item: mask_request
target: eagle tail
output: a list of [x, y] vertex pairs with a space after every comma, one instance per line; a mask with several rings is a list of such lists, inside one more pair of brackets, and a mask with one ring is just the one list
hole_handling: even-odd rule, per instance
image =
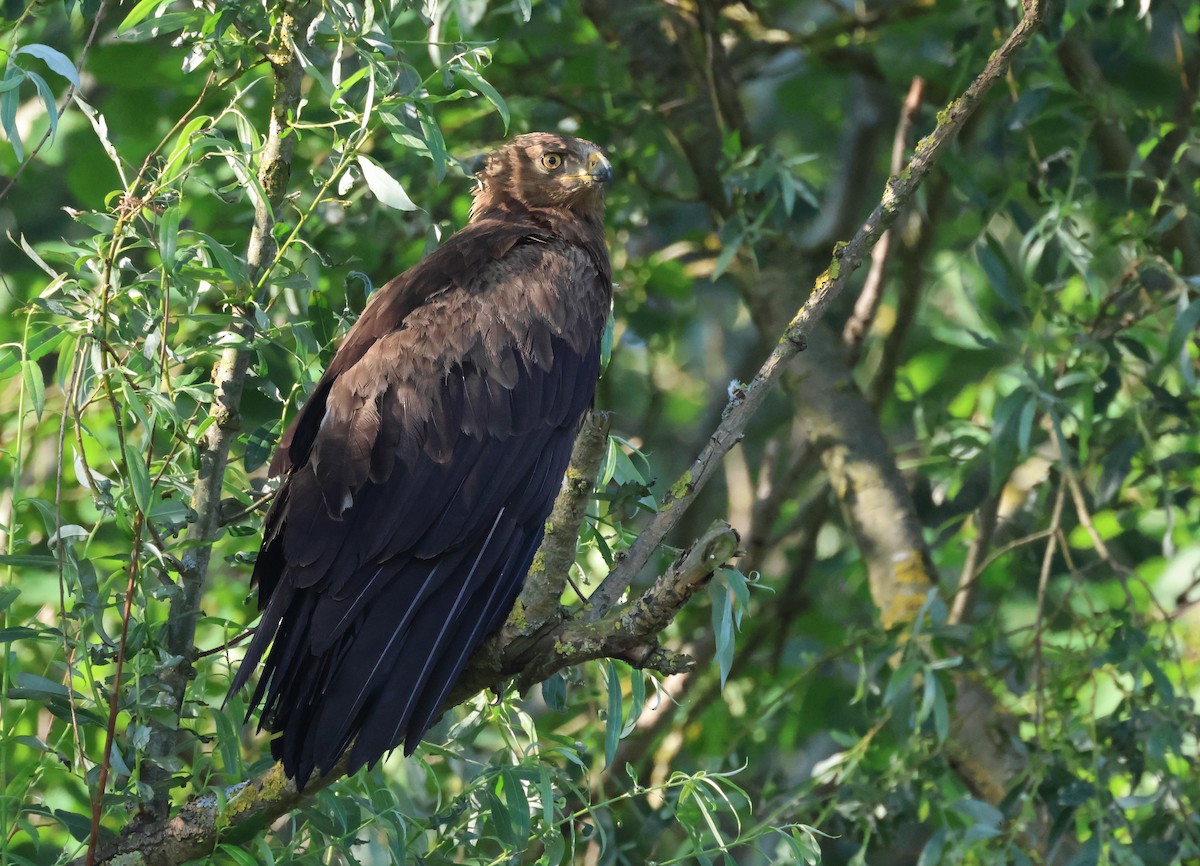
[[364, 565], [349, 585], [362, 587], [353, 597], [334, 598], [306, 588], [282, 591], [290, 582], [283, 580], [264, 611], [263, 620], [230, 692], [240, 688], [265, 652], [267, 658], [249, 710], [264, 702], [260, 727], [277, 732], [271, 743], [272, 753], [302, 790], [313, 773], [326, 774], [350, 748], [348, 773], [375, 762], [404, 740], [407, 755], [436, 720], [445, 699], [473, 650], [501, 623], [511, 607], [542, 537], [542, 525], [522, 526], [499, 513], [487, 536], [474, 545], [468, 543], [427, 560], [405, 555], [385, 563]]

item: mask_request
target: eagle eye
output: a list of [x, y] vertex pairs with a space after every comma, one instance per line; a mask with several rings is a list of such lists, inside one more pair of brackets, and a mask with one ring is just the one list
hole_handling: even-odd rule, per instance
[[548, 170], [552, 171], [558, 169], [563, 164], [563, 156], [558, 153], [544, 153], [540, 160], [542, 166]]

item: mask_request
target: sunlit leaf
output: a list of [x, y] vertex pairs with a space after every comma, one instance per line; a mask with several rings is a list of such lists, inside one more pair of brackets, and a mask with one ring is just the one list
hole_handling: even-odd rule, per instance
[[52, 71], [64, 78], [74, 86], [78, 87], [80, 83], [74, 63], [61, 52], [49, 46], [40, 44], [26, 44], [17, 49], [13, 54], [20, 55], [28, 55], [42, 59]]
[[368, 187], [378, 200], [389, 207], [404, 211], [413, 211], [421, 209], [408, 197], [401, 184], [370, 158], [359, 154], [357, 161], [362, 171], [363, 177]]

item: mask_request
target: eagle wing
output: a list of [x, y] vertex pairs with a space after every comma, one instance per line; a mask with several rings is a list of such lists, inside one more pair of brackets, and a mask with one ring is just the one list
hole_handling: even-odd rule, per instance
[[275, 465], [289, 472], [266, 520], [263, 549], [254, 568], [263, 618], [230, 691], [239, 689], [266, 652], [264, 667], [249, 709], [263, 703], [262, 725], [276, 732], [271, 751], [301, 786], [314, 770], [326, 773], [349, 747], [349, 772], [373, 762], [403, 741], [409, 754], [432, 723], [472, 651], [503, 622], [544, 535], [542, 529], [565, 470], [579, 419], [592, 400], [599, 369], [599, 341], [612, 296], [607, 267], [581, 248], [528, 228], [472, 226], [381, 291], [352, 330], [281, 446]]

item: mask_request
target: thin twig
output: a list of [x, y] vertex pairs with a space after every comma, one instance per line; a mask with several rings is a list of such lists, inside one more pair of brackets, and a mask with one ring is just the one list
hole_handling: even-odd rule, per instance
[[1119, 575], [1123, 577], [1130, 573], [1130, 569], [1113, 557], [1093, 521], [1077, 476], [1070, 466], [1063, 465], [1062, 470], [1071, 494], [1077, 517], [1092, 541], [1093, 547], [1103, 560]]
[[1067, 485], [1065, 479], [1060, 481], [1051, 518], [1051, 523], [1047, 531], [1048, 538], [1044, 554], [1038, 583], [1034, 637], [1034, 665], [1036, 680], [1035, 727], [1040, 737], [1043, 733], [1044, 713], [1042, 697], [1044, 692], [1044, 668], [1042, 630], [1043, 631], [1045, 598], [1057, 544]]
[[[194, 485], [192, 506], [197, 515], [186, 536], [194, 545], [183, 558], [184, 568], [180, 576], [181, 591], [172, 598], [166, 628], [166, 652], [181, 661], [171, 669], [162, 669], [159, 679], [177, 710], [182, 706], [195, 647], [194, 640], [200, 604], [212, 554], [213, 541], [219, 528], [221, 495], [230, 449], [240, 427], [239, 407], [252, 353], [240, 345], [223, 350], [213, 370], [214, 395], [210, 412], [213, 422], [204, 433]], [[289, 128], [298, 105], [303, 75], [294, 43], [295, 35], [304, 31], [305, 22], [296, 17], [315, 13], [303, 5], [298, 11], [284, 10], [272, 35], [273, 51], [270, 59], [275, 81], [268, 130], [259, 159], [258, 181], [263, 193], [255, 199], [254, 222], [247, 246], [248, 284], [267, 279], [278, 249], [274, 237], [275, 216], [286, 195], [295, 136]], [[152, 757], [166, 754], [174, 744], [174, 731], [155, 727], [147, 751]], [[251, 319], [242, 312], [232, 329], [249, 345], [255, 334]], [[150, 813], [163, 817], [169, 808], [169, 792], [163, 784], [150, 805]], [[162, 774], [154, 769], [147, 780], [152, 785], [162, 779]], [[247, 302], [258, 302], [252, 295]]]
[[[843, 342], [846, 348], [848, 366], [854, 367], [861, 356], [863, 342], [877, 311], [881, 299], [887, 266], [893, 247], [895, 229], [889, 229], [880, 238], [872, 253], [870, 268], [852, 314], [843, 328]], [[894, 138], [889, 171], [890, 175], [897, 175], [902, 170], [911, 130], [923, 98], [924, 83], [922, 77], [916, 76], [912, 81], [902, 106]]]
[[[81, 341], [76, 344], [69, 383], [65, 395], [68, 405], [64, 405], [60, 426], [57, 448], [57, 468], [55, 484], [55, 529], [57, 541], [55, 556], [58, 575], [60, 611], [66, 672], [67, 694], [76, 753], [83, 765], [86, 755], [78, 718], [74, 690], [72, 686], [75, 647], [69, 636], [66, 596], [65, 562], [66, 554], [62, 533], [62, 506], [63, 464], [65, 453], [65, 440], [68, 415], [73, 409], [81, 383], [80, 358], [85, 344]], [[92, 483], [89, 470], [87, 482]], [[78, 429], [77, 415], [74, 426]]]
[[93, 866], [97, 851], [104, 794], [110, 769], [120, 697], [120, 688], [128, 641], [129, 626], [139, 571], [142, 528], [145, 518], [144, 513], [139, 509], [134, 519], [133, 532], [134, 537], [126, 593], [122, 615], [122, 627], [119, 641], [111, 690], [104, 746], [97, 782], [92, 792], [92, 808], [91, 825], [85, 866]]
[[222, 516], [219, 521], [219, 525], [224, 526], [236, 523], [257, 511], [272, 501], [278, 493], [278, 489], [276, 489], [264, 494], [241, 509], [229, 515]]
[[961, 623], [969, 616], [978, 586], [978, 579], [982, 571], [980, 564], [989, 547], [997, 525], [1000, 502], [1004, 490], [999, 490], [984, 501], [975, 514], [975, 523], [976, 533], [968, 552], [960, 577], [958, 587], [948, 617], [948, 622], [952, 624]]
[[238, 635], [226, 642], [218, 646], [208, 650], [200, 651], [196, 653], [196, 658], [200, 659], [226, 651], [231, 648], [236, 646], [254, 635], [257, 631], [257, 627], [253, 627], [243, 631]]

